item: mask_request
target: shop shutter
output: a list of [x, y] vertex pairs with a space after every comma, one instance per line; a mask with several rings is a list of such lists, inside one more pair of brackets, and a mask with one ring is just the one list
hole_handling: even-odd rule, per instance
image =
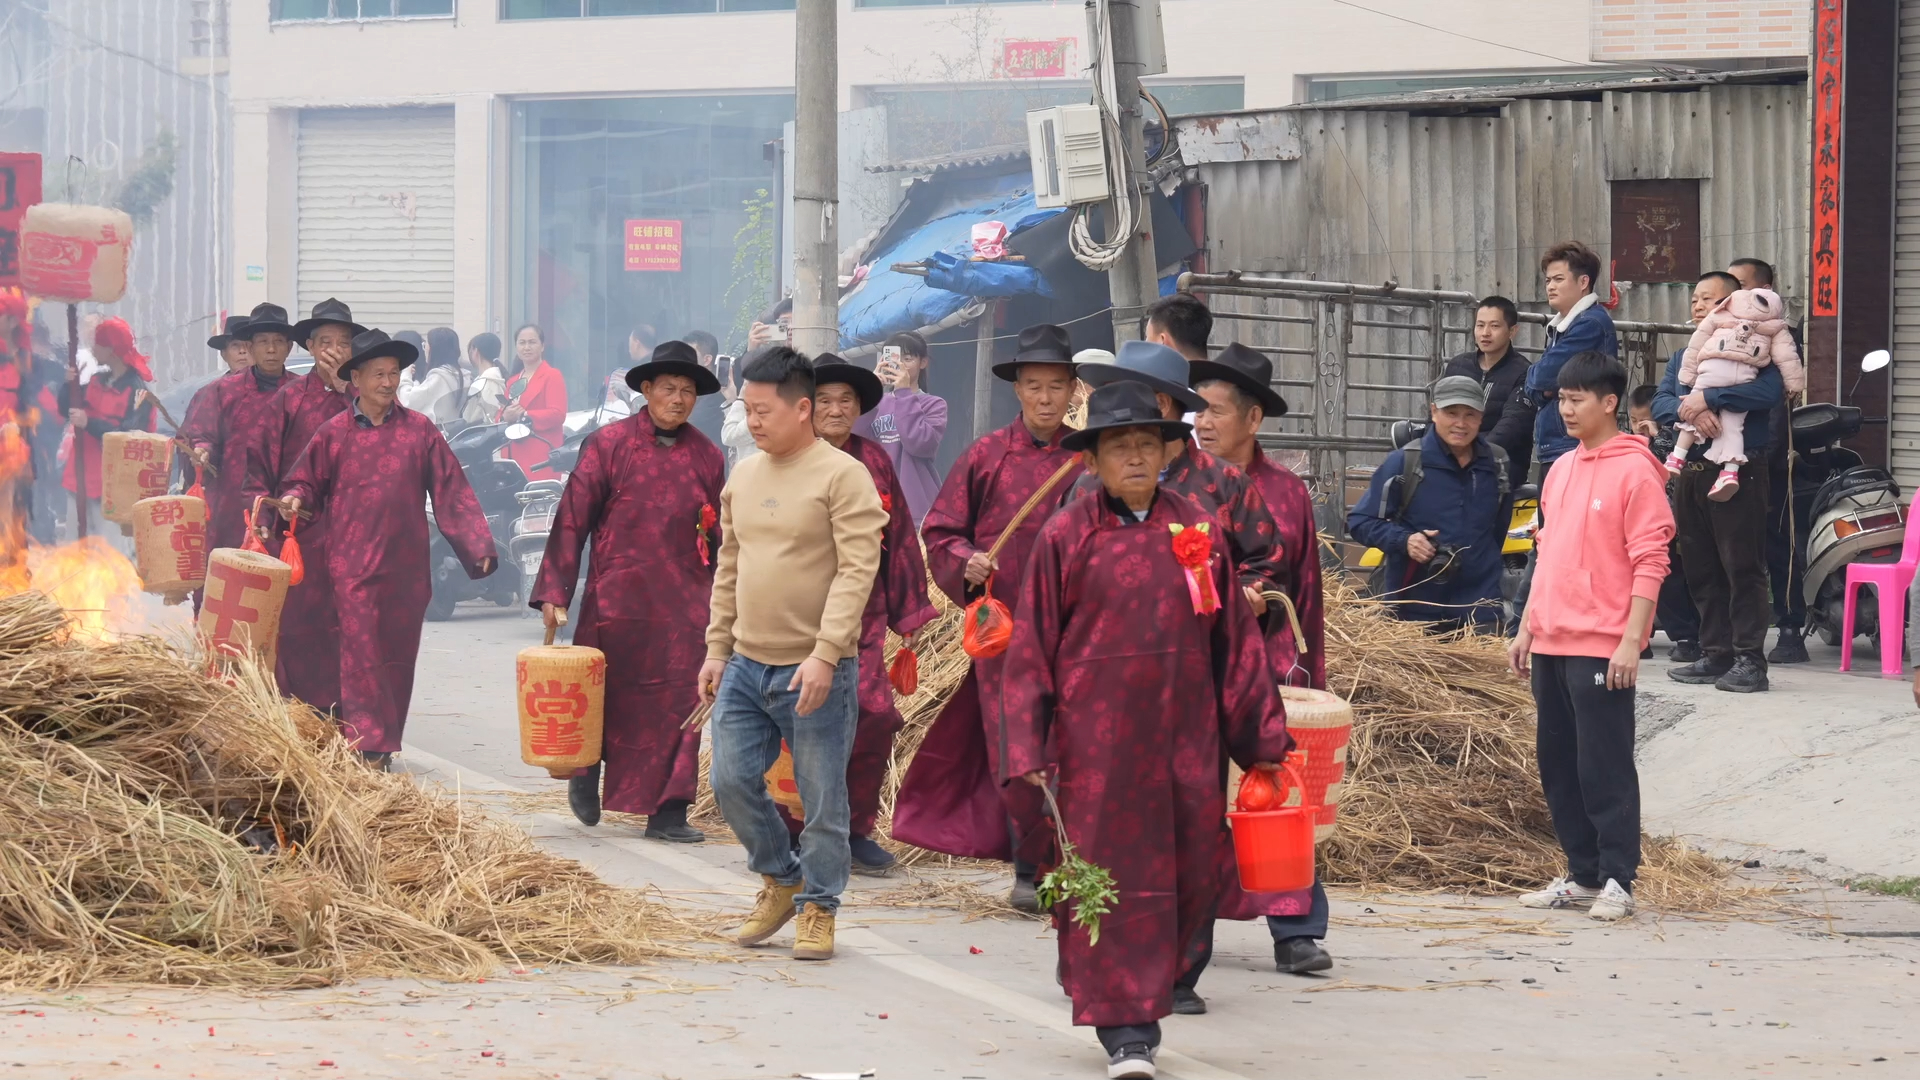
[[1891, 430], [1890, 435], [1892, 471], [1908, 498], [1920, 489], [1920, 0], [1900, 0], [1900, 34], [1896, 145], [1895, 301], [1893, 343]]
[[336, 296], [350, 306], [358, 323], [392, 332], [404, 329], [425, 330], [452, 323], [454, 288], [454, 120], [452, 108], [303, 110], [299, 122], [297, 164], [297, 266], [298, 302], [302, 316], [319, 300]]

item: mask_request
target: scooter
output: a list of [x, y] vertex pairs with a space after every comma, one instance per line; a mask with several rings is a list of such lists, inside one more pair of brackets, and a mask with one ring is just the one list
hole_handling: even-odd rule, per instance
[[[548, 455], [548, 468], [561, 476], [531, 481], [515, 496], [521, 508], [512, 525], [506, 551], [530, 589], [538, 578], [544, 559], [544, 554], [568, 476], [576, 469], [584, 440], [602, 424], [595, 422], [581, 425]], [[559, 641], [570, 643], [578, 611], [588, 559], [584, 557], [581, 561], [581, 583], [576, 585], [566, 625], [559, 630]]]
[[[1537, 484], [1524, 484], [1512, 490], [1514, 504], [1502, 551], [1502, 595], [1509, 619], [1513, 614], [1511, 607], [1525, 573], [1536, 529], [1539, 494]], [[1428, 421], [1400, 420], [1390, 427], [1390, 438], [1395, 446], [1408, 453], [1416, 453], [1430, 425]], [[1370, 595], [1383, 596], [1389, 591], [1384, 580], [1385, 554], [1378, 548], [1369, 548], [1361, 556], [1358, 566], [1368, 574]]]
[[[1807, 614], [1807, 627], [1829, 645], [1839, 644], [1844, 626], [1846, 568], [1853, 563], [1891, 563], [1899, 560], [1907, 521], [1898, 485], [1884, 469], [1864, 465], [1858, 454], [1842, 445], [1840, 441], [1858, 433], [1863, 423], [1859, 408], [1817, 402], [1794, 409], [1791, 416], [1797, 542], [1805, 543], [1806, 571], [1802, 586]], [[1882, 644], [1877, 605], [1862, 597], [1856, 601], [1854, 632]], [[1881, 349], [1863, 358], [1862, 373], [1878, 370], [1890, 363], [1890, 356]]]
[[[507, 425], [469, 425], [447, 440], [485, 514], [497, 551], [510, 551], [511, 529], [519, 514], [517, 495], [528, 483], [521, 465], [509, 459], [496, 460], [495, 455], [511, 438]], [[465, 599], [486, 598], [501, 607], [511, 607], [522, 597], [530, 581], [512, 559], [503, 561], [493, 575], [476, 581], [469, 578], [449, 542], [435, 529], [429, 555], [433, 588], [426, 615], [431, 622], [452, 619], [456, 604]]]

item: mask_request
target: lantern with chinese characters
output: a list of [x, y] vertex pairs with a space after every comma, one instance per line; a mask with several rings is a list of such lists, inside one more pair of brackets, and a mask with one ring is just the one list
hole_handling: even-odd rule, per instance
[[19, 260], [22, 286], [31, 295], [75, 305], [82, 302], [115, 303], [125, 294], [133, 224], [129, 213], [111, 208], [57, 203], [41, 203], [28, 207], [22, 221]]
[[170, 479], [171, 441], [167, 436], [137, 431], [108, 432], [103, 438], [102, 517], [120, 525], [124, 534], [134, 533], [134, 508], [139, 501], [166, 494]]
[[137, 565], [145, 591], [162, 595], [168, 605], [182, 603], [191, 591], [201, 588], [207, 575], [207, 505], [203, 499], [182, 495], [161, 495], [134, 503], [132, 515]]
[[214, 549], [208, 557], [204, 596], [198, 626], [214, 656], [256, 652], [262, 668], [272, 669], [276, 655], [278, 631], [291, 575], [288, 565], [265, 554], [229, 548]]
[[764, 776], [768, 794], [778, 805], [786, 809], [791, 817], [797, 820], [804, 820], [804, 808], [798, 789], [793, 766], [793, 759], [789, 745], [783, 739], [779, 755]]
[[[1307, 799], [1318, 808], [1315, 826], [1315, 844], [1325, 843], [1334, 833], [1342, 790], [1353, 717], [1351, 704], [1327, 691], [1285, 686], [1279, 688], [1285, 706], [1288, 730], [1297, 747], [1289, 756], [1298, 769]], [[1240, 789], [1241, 771], [1236, 765], [1229, 768], [1228, 798]], [[1302, 797], [1300, 791], [1290, 791], [1284, 806], [1298, 806]]]
[[529, 765], [544, 768], [555, 778], [569, 778], [575, 770], [590, 766], [601, 760], [607, 664], [605, 654], [595, 647], [546, 645], [521, 649], [516, 661], [516, 696], [520, 727], [522, 760]]

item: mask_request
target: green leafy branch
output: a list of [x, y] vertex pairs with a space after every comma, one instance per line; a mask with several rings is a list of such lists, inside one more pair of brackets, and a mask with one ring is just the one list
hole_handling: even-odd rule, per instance
[[1061, 852], [1061, 863], [1046, 874], [1036, 887], [1038, 906], [1044, 911], [1066, 901], [1073, 902], [1072, 921], [1087, 931], [1090, 945], [1097, 945], [1100, 938], [1100, 920], [1120, 901], [1113, 875], [1105, 868], [1084, 860], [1068, 837], [1064, 827], [1064, 820], [1050, 787], [1041, 788], [1056, 829], [1056, 836]]
[[773, 289], [774, 255], [775, 246], [773, 201], [768, 190], [761, 188], [742, 204], [747, 219], [735, 235], [731, 280], [723, 300], [723, 306], [734, 311], [734, 319], [728, 335], [728, 342], [745, 343], [754, 319], [769, 304]]

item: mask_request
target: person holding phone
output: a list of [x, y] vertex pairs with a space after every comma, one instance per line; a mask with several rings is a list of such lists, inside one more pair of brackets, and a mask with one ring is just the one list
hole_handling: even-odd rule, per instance
[[726, 403], [730, 402], [734, 389], [731, 385], [732, 371], [722, 369], [718, 352], [718, 342], [714, 335], [705, 331], [695, 330], [685, 334], [682, 340], [694, 349], [699, 366], [714, 374], [719, 385], [719, 392], [703, 395], [697, 399], [688, 421], [717, 447], [721, 447]]
[[879, 444], [891, 459], [916, 528], [923, 521], [940, 489], [942, 478], [934, 461], [948, 423], [947, 404], [942, 397], [924, 392], [920, 385], [929, 364], [929, 348], [922, 335], [904, 331], [886, 339], [875, 373], [886, 390], [880, 404], [857, 423], [854, 432]]

